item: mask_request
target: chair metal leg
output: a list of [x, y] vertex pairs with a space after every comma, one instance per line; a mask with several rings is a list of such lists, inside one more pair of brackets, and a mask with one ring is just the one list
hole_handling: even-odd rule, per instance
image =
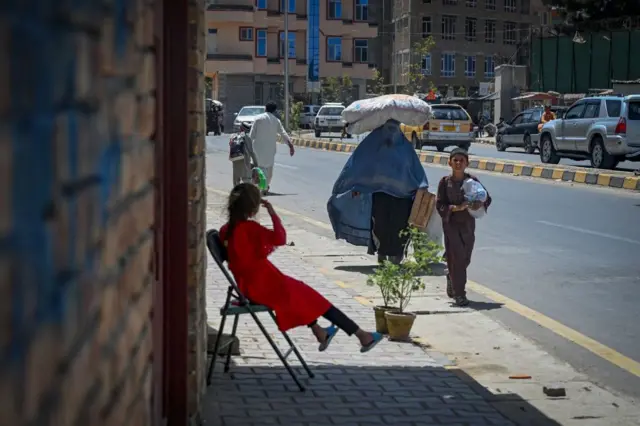
[[230, 368], [231, 355], [236, 334], [239, 320], [239, 316], [240, 315], [236, 314], [234, 320], [232, 328], [231, 337], [231, 342], [229, 343], [227, 351], [225, 364], [224, 369], [224, 373], [228, 373]]
[[287, 370], [301, 392], [305, 392], [305, 388], [299, 380], [296, 374], [292, 368], [287, 361], [278, 347], [270, 336], [268, 332], [261, 322], [257, 316], [255, 312], [248, 308], [250, 314], [271, 346], [273, 350], [274, 350], [284, 366]]
[[212, 381], [212, 377], [219, 348], [226, 320], [227, 314], [223, 314], [216, 339], [211, 359], [207, 376], [207, 386], [210, 386]]
[[[286, 341], [297, 357], [310, 378], [314, 378], [315, 376], [300, 353], [296, 346], [286, 332], [283, 331], [281, 332], [284, 337]], [[269, 313], [275, 322], [276, 320], [275, 315], [270, 310]]]

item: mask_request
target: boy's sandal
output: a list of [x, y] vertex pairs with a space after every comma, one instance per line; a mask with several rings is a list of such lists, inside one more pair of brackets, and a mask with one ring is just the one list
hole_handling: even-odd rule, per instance
[[329, 346], [333, 338], [337, 333], [339, 329], [334, 325], [332, 325], [324, 329], [327, 334], [327, 337], [325, 341], [319, 345], [319, 351], [322, 352], [326, 350]]
[[369, 344], [361, 346], [360, 353], [365, 353], [369, 351], [375, 347], [383, 338], [382, 334], [377, 332], [373, 332], [372, 335], [373, 339]]

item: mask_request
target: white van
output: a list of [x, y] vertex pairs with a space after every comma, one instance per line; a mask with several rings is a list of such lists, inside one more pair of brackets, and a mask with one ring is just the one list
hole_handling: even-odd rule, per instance
[[340, 103], [326, 103], [319, 110], [314, 122], [315, 137], [320, 137], [322, 132], [342, 132], [343, 128], [346, 123], [342, 120], [342, 112], [346, 107]]

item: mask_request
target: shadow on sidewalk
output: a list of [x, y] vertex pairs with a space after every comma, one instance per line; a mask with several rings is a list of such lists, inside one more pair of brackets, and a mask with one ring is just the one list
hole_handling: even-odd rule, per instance
[[[371, 264], [369, 265], [345, 265], [337, 266], [333, 269], [340, 271], [358, 273], [365, 275], [370, 275], [374, 273], [376, 268], [380, 266], [377, 264]], [[446, 276], [446, 265], [442, 264], [434, 264], [430, 266], [431, 268], [431, 272], [421, 271], [418, 276]]]
[[[336, 424], [449, 425], [496, 425], [561, 426], [546, 416], [516, 394], [494, 395], [463, 372], [430, 366], [419, 367], [385, 366], [310, 365], [316, 377], [309, 379], [299, 367], [295, 368], [307, 388], [306, 392], [300, 392], [285, 369], [275, 365], [276, 360], [262, 358], [262, 362], [242, 358], [243, 365], [233, 365], [230, 374], [222, 374], [222, 366], [218, 364], [212, 385], [208, 390], [204, 403], [204, 419], [208, 425], [332, 425]], [[372, 356], [363, 356], [362, 363], [375, 362]], [[265, 364], [248, 366], [247, 362]], [[384, 357], [384, 350], [375, 354]]]

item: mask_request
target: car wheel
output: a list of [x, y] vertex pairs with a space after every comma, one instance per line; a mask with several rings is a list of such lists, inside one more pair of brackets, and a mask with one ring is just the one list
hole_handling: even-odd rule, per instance
[[497, 134], [496, 139], [496, 149], [501, 152], [505, 151], [507, 147], [506, 146], [503, 141], [501, 136]]
[[527, 154], [534, 154], [536, 149], [536, 148], [533, 144], [532, 146], [531, 136], [529, 135], [525, 135], [524, 140], [524, 149]]
[[419, 151], [422, 149], [422, 145], [420, 139], [418, 138], [416, 133], [414, 132], [412, 135], [412, 143], [415, 149]]
[[445, 150], [446, 146], [442, 145], [436, 145], [436, 148], [438, 152], [443, 152]]
[[542, 163], [551, 164], [559, 164], [560, 158], [557, 153], [554, 146], [550, 136], [548, 135], [544, 135], [541, 140], [540, 157]]
[[316, 138], [318, 138], [322, 135], [321, 134], [320, 130], [316, 129], [314, 133]]
[[465, 151], [469, 151], [471, 145], [472, 144], [469, 143], [465, 144], [459, 145], [459, 148], [461, 148], [465, 150]]
[[611, 169], [615, 168], [616, 164], [616, 160], [614, 156], [610, 155], [605, 149], [603, 140], [600, 136], [596, 136], [593, 141], [591, 151], [591, 163], [592, 167], [596, 168], [605, 169]]

